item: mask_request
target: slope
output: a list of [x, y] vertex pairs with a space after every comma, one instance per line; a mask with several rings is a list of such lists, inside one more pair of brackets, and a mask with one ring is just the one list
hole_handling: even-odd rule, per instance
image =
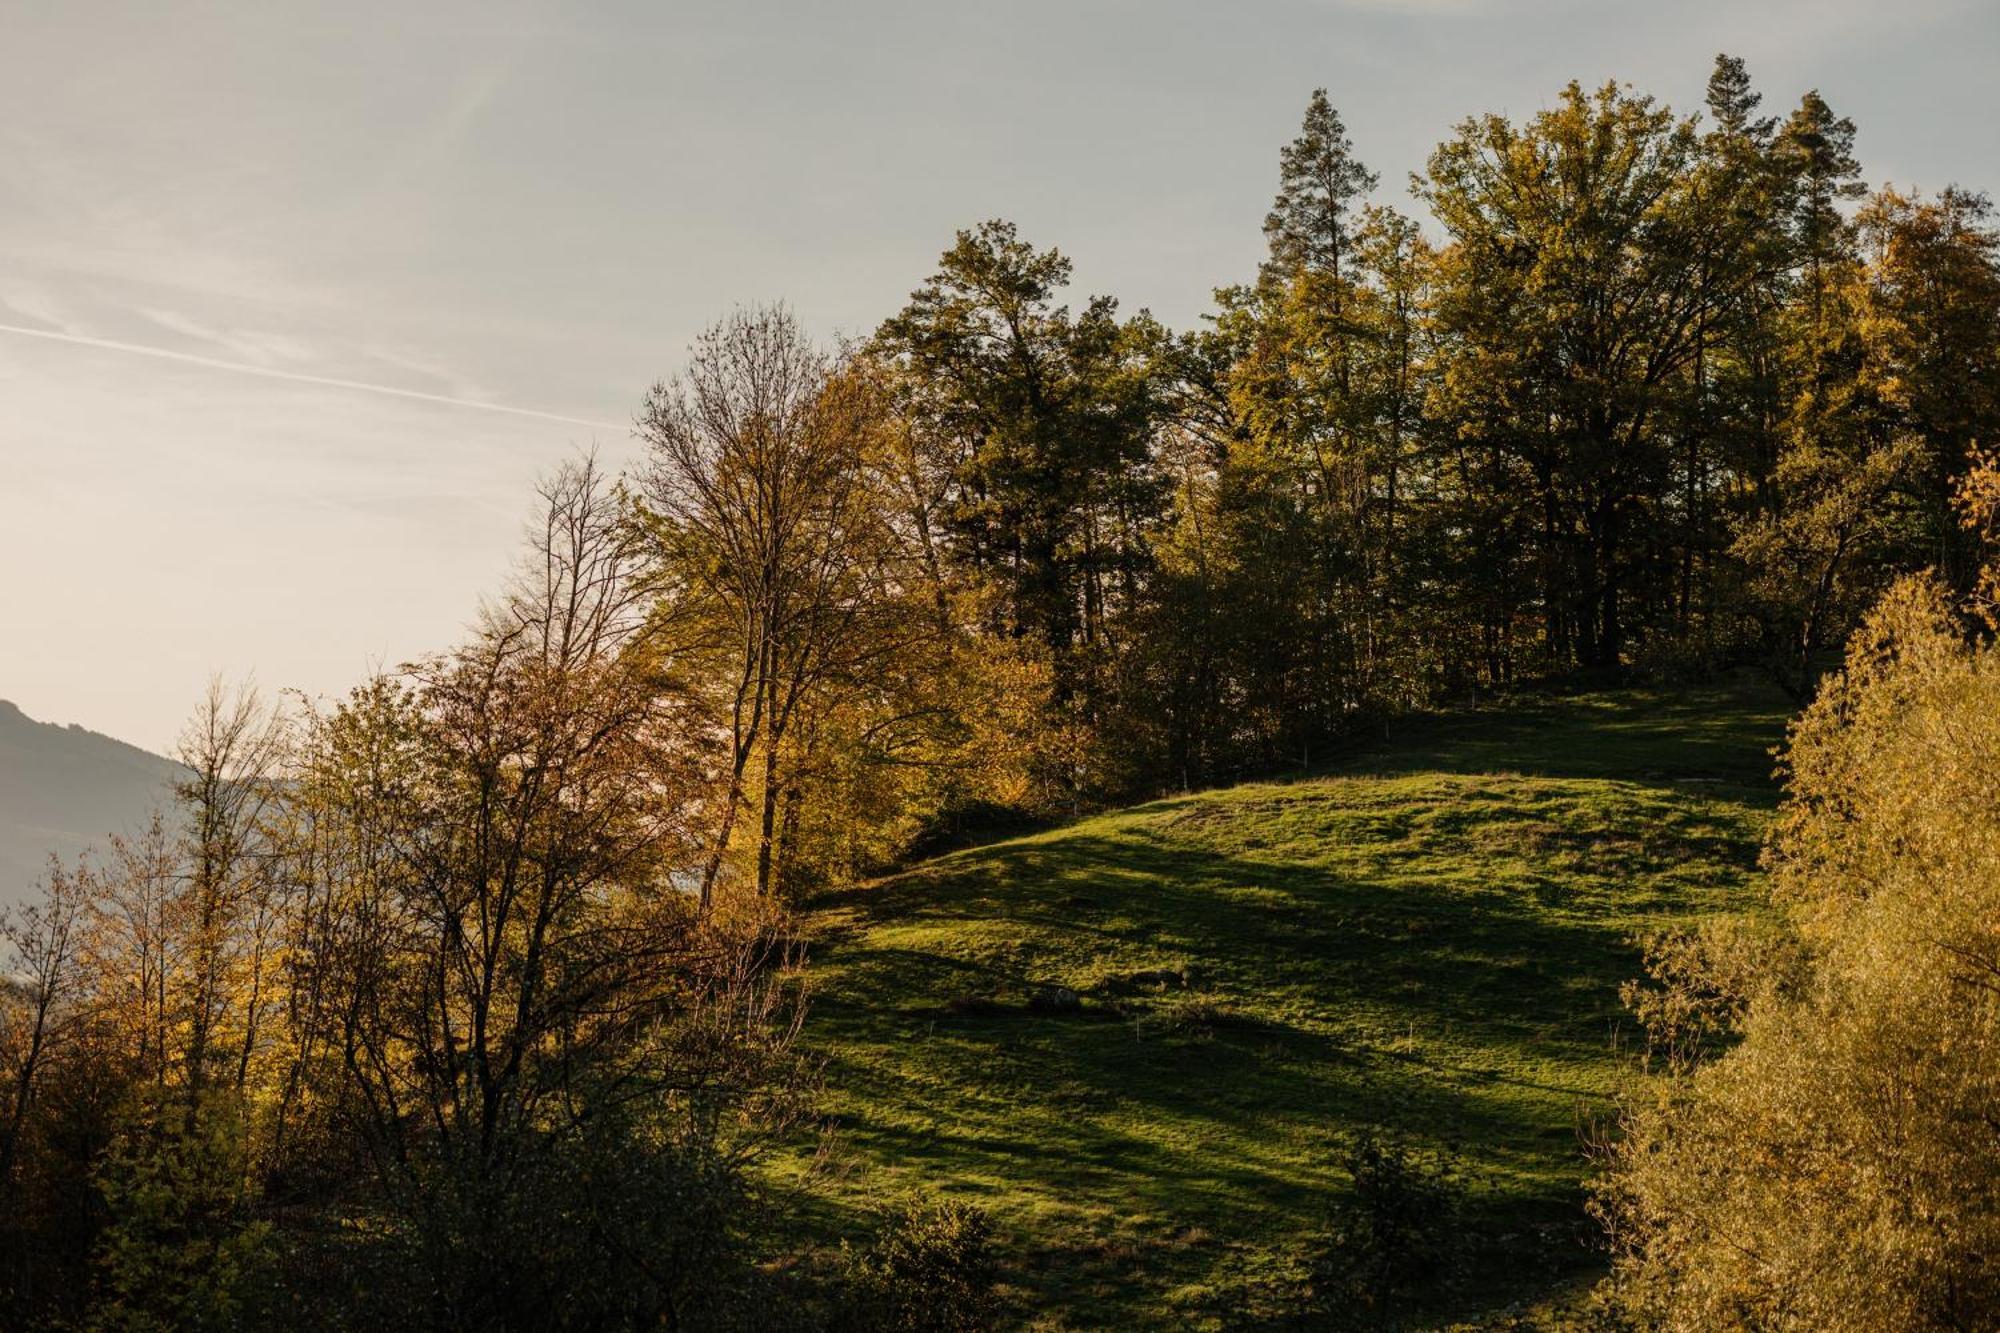
[[32, 720], [13, 704], [0, 699], [0, 907], [27, 900], [53, 853], [70, 858], [110, 834], [135, 832], [167, 798], [178, 766], [159, 756], [74, 725], [66, 727]]
[[808, 1039], [824, 1056], [836, 1132], [818, 1154], [784, 1162], [779, 1175], [813, 1174], [829, 1232], [858, 1233], [874, 1206], [914, 1192], [968, 1199], [990, 1210], [1005, 1246], [1012, 1319], [1032, 1327], [1241, 1326], [1283, 1314], [1330, 1201], [1348, 1187], [1339, 1148], [1361, 1126], [1378, 1126], [1453, 1155], [1465, 1194], [1465, 1282], [1437, 1299], [1436, 1317], [1529, 1300], [1595, 1263], [1582, 1201], [1584, 1138], [1634, 1064], [1634, 1034], [1617, 992], [1639, 969], [1638, 937], [1653, 927], [1754, 903], [1757, 847], [1775, 797], [1769, 750], [1782, 736], [1785, 702], [1747, 682], [1691, 694], [1624, 693], [1545, 701], [1400, 725], [1392, 742], [1326, 773], [1172, 798], [941, 858], [883, 882], [823, 898], [812, 910], [814, 1001]]

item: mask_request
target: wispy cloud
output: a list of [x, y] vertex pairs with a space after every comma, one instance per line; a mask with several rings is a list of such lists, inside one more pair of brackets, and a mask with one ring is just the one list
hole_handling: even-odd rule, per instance
[[0, 324], [0, 333], [72, 345], [174, 361], [232, 373], [375, 394], [624, 433], [628, 426], [534, 409], [372, 383], [225, 360], [149, 345], [9, 324]]
[[143, 306], [136, 313], [170, 334], [223, 349], [225, 355], [214, 358], [267, 369], [301, 368], [313, 364], [314, 350], [301, 340], [283, 334], [241, 331], [225, 332], [179, 312]]

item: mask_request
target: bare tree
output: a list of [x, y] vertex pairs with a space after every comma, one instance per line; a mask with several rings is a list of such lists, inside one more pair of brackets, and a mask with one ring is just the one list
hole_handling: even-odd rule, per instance
[[342, 748], [327, 764], [347, 767], [343, 811], [356, 825], [338, 833], [342, 898], [322, 943], [338, 994], [326, 1007], [343, 1064], [375, 1127], [386, 1166], [410, 1159], [413, 1134], [460, 1160], [496, 1161], [518, 1130], [551, 1115], [569, 1079], [601, 1054], [625, 1048], [677, 1000], [695, 923], [674, 880], [689, 854], [681, 817], [694, 780], [672, 693], [660, 691], [634, 581], [630, 537], [618, 498], [593, 460], [565, 467], [542, 491], [545, 507], [531, 559], [468, 646], [413, 667], [407, 687], [364, 687], [326, 721], [322, 735]]
[[0, 1074], [6, 1077], [4, 1119], [0, 1124], [0, 1192], [5, 1192], [13, 1179], [22, 1133], [42, 1075], [50, 1059], [84, 1015], [80, 994], [82, 979], [79, 963], [90, 877], [86, 866], [70, 872], [53, 859], [43, 883], [43, 899], [15, 910], [0, 910]]
[[[189, 772], [175, 787], [184, 820], [183, 846], [186, 904], [188, 1011], [184, 1069], [189, 1088], [197, 1092], [218, 1074], [240, 1088], [246, 1080], [269, 998], [267, 983], [269, 948], [277, 921], [269, 824], [289, 736], [283, 718], [247, 684], [231, 689], [216, 678], [182, 737], [175, 755]], [[220, 1050], [218, 1040], [238, 1005], [232, 1051]]]
[[465, 646], [359, 688], [335, 708], [309, 718], [292, 801], [294, 907], [288, 983], [296, 1035], [287, 1086], [337, 1087], [343, 1122], [357, 1129], [389, 1199], [439, 1246], [440, 1263], [473, 1265], [433, 1275], [442, 1300], [485, 1305], [520, 1287], [516, 1275], [494, 1267], [522, 1260], [508, 1227], [536, 1208], [551, 1166], [619, 1117], [692, 1115], [689, 1105], [727, 1106], [789, 1047], [792, 1013], [773, 980], [765, 936], [727, 931], [703, 919], [686, 883], [705, 850], [687, 831], [686, 813], [700, 783], [679, 700], [662, 682], [662, 664], [635, 577], [637, 554], [622, 498], [591, 459], [565, 466], [544, 488], [528, 561]]
[[164, 815], [156, 810], [147, 828], [135, 837], [111, 837], [108, 863], [88, 901], [89, 927], [85, 943], [85, 967], [95, 991], [94, 1002], [123, 1059], [128, 1060], [139, 1078], [163, 1087], [170, 1073], [170, 1044], [183, 1028], [181, 1005], [185, 991], [183, 971], [190, 954], [185, 915], [189, 897], [181, 857]]

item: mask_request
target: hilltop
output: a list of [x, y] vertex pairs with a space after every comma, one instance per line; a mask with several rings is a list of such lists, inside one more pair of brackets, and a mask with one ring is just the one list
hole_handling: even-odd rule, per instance
[[1770, 756], [1789, 709], [1777, 694], [1746, 683], [1692, 693], [1624, 693], [1544, 700], [1396, 725], [1383, 744], [1315, 774], [1179, 796], [949, 855], [812, 904], [813, 1047], [824, 1056], [836, 1130], [830, 1148], [780, 1164], [779, 1176], [822, 1175], [825, 1233], [857, 1233], [872, 1208], [912, 1192], [970, 1200], [990, 1210], [1005, 1248], [1014, 1318], [1035, 1327], [1236, 1326], [1278, 1316], [1309, 1261], [1305, 1244], [1346, 1182], [1338, 1150], [1356, 1128], [1383, 1125], [1456, 1161], [1467, 1201], [1467, 1282], [1434, 1313], [1456, 1318], [1536, 1299], [1593, 1271], [1583, 1140], [1634, 1066], [1636, 1034], [1617, 991], [1641, 970], [1638, 940], [1649, 929], [1758, 902], [1757, 848], [1777, 795]]
[[0, 699], [0, 906], [25, 900], [53, 854], [72, 857], [110, 834], [134, 831], [165, 798], [178, 765], [142, 749], [74, 725], [65, 726], [35, 721], [10, 702]]

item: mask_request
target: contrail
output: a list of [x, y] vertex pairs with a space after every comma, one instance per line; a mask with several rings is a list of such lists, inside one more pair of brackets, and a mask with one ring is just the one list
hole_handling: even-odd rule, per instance
[[147, 345], [0, 323], [0, 332], [84, 347], [153, 357], [235, 373], [395, 397], [619, 432], [630, 430], [629, 426], [566, 416], [550, 412], [319, 375], [274, 369], [245, 363], [229, 361]]

